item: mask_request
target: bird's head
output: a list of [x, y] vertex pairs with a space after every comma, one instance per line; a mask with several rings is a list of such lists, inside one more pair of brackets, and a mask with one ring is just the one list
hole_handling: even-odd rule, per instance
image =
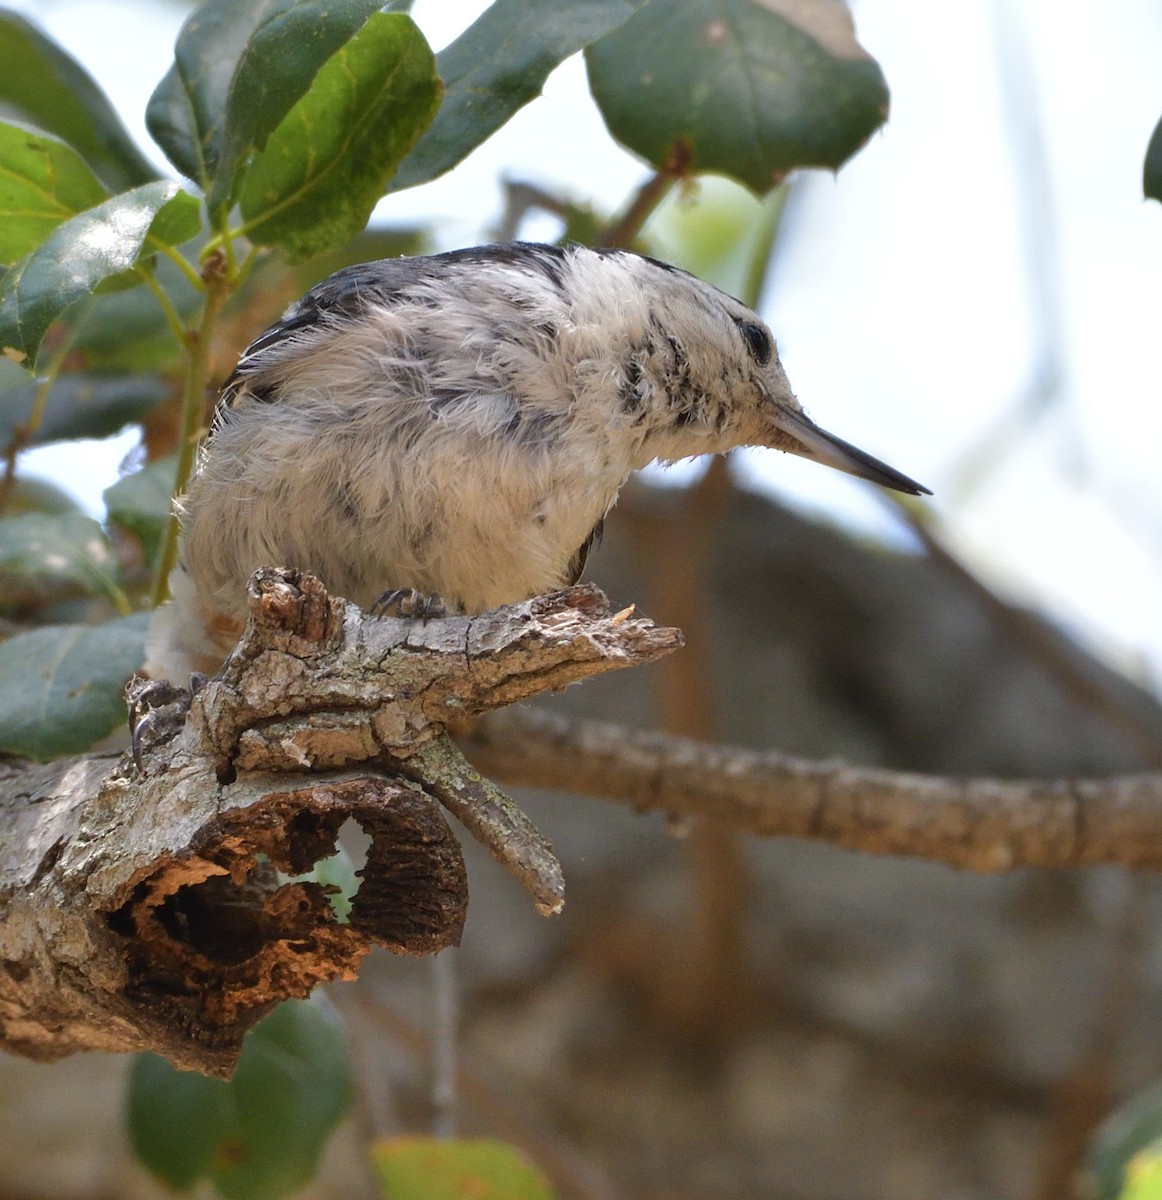
[[928, 489], [865, 452], [819, 427], [806, 415], [792, 391], [769, 328], [749, 307], [682, 270], [627, 251], [577, 251], [571, 263], [576, 311], [590, 327], [620, 330], [602, 348], [615, 364], [608, 380], [619, 420], [641, 428], [641, 462], [657, 459], [667, 461], [749, 445], [770, 447], [802, 456], [908, 494], [928, 493]]

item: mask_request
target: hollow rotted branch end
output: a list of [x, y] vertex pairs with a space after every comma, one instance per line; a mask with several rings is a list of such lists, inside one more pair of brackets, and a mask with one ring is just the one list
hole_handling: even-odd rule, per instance
[[[376, 944], [397, 953], [428, 954], [459, 943], [467, 910], [466, 874], [460, 847], [438, 803], [406, 780], [356, 776], [332, 777], [281, 790], [277, 776], [241, 782], [191, 816], [186, 797], [206, 792], [202, 782], [183, 797], [159, 779], [142, 798], [133, 835], [121, 824], [133, 781], [122, 770], [111, 775], [97, 797], [70, 813], [58, 808], [60, 840], [23, 866], [23, 879], [6, 879], [0, 938], [6, 947], [26, 946], [25, 956], [0, 963], [0, 1038], [5, 1048], [44, 1061], [84, 1049], [157, 1051], [184, 1068], [222, 1075], [231, 1073], [247, 1030], [283, 999], [305, 996], [322, 981], [353, 978], [364, 955]], [[298, 877], [335, 852], [340, 827], [353, 819], [371, 841], [347, 921], [340, 920], [327, 897], [332, 888]], [[68, 837], [67, 826], [81, 821], [88, 836]], [[63, 804], [66, 774], [52, 787]]]

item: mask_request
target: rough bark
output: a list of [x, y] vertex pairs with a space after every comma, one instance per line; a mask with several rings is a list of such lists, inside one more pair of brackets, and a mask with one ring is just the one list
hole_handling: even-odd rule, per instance
[[[159, 1051], [181, 1066], [225, 1075], [233, 1068], [244, 1032], [276, 1004], [334, 977], [351, 977], [372, 945], [422, 955], [458, 942], [468, 906], [461, 850], [441, 811], [441, 801], [528, 887], [542, 912], [560, 909], [564, 882], [550, 847], [509, 799], [467, 765], [444, 731], [451, 723], [608, 669], [648, 661], [680, 644], [680, 635], [624, 613], [611, 614], [600, 591], [582, 586], [476, 617], [415, 621], [373, 618], [327, 594], [312, 576], [264, 569], [250, 581], [250, 622], [224, 669], [192, 697], [163, 685], [133, 690], [139, 757], [88, 756], [39, 766], [11, 765], [0, 778], [5, 814], [0, 831], [0, 1038], [6, 1049], [47, 1060], [85, 1049]], [[340, 923], [320, 883], [292, 879], [335, 852], [339, 828], [353, 819], [371, 839], [349, 919]]]

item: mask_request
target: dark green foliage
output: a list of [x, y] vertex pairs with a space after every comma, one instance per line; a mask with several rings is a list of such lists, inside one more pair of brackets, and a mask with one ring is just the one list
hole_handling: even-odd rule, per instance
[[888, 117], [888, 92], [881, 72], [839, 20], [820, 21], [820, 31], [781, 16], [779, 5], [753, 0], [652, 0], [637, 15], [586, 51], [590, 86], [612, 134], [659, 169], [675, 162], [692, 171], [717, 171], [743, 183], [762, 196], [795, 168], [804, 165], [840, 167]]
[[294, 1192], [311, 1178], [327, 1137], [344, 1113], [351, 1097], [350, 1070], [338, 1016], [320, 995], [308, 1001], [287, 1001], [248, 1033], [236, 1072], [229, 1082], [180, 1071], [153, 1054], [139, 1055], [133, 1068], [128, 1105], [129, 1130], [136, 1154], [150, 1171], [173, 1188], [184, 1191], [205, 1178], [228, 1200], [277, 1200]]
[[0, 644], [0, 750], [4, 752], [44, 760], [85, 750], [125, 722], [125, 704], [120, 690], [142, 661], [146, 614], [137, 614], [98, 625], [48, 626], [17, 635]]
[[616, 28], [642, 6], [645, 0], [496, 0], [474, 24], [437, 56], [436, 65], [445, 88], [444, 101], [430, 129], [405, 161], [392, 185], [396, 190], [430, 181], [452, 168], [539, 94], [548, 74], [565, 59]]

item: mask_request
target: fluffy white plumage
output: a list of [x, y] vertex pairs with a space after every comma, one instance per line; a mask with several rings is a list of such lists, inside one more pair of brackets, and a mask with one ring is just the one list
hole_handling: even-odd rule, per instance
[[450, 608], [476, 612], [566, 585], [578, 577], [593, 536], [629, 474], [649, 463], [756, 444], [801, 454], [907, 492], [924, 491], [919, 485], [813, 425], [795, 400], [766, 327], [747, 307], [687, 273], [629, 252], [515, 244], [365, 264], [338, 272], [308, 293], [246, 351], [225, 388], [217, 417], [181, 506], [182, 556], [171, 583], [173, 598], [156, 616], [148, 644], [148, 672], [183, 683], [192, 669], [214, 670], [236, 638], [245, 614], [244, 582], [262, 564], [311, 569], [331, 591], [366, 606], [390, 588], [439, 594]]

